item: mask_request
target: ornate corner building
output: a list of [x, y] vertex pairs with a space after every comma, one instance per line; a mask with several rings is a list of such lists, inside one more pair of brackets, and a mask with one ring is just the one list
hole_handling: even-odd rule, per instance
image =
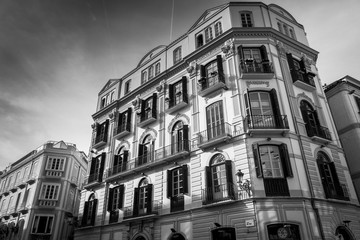
[[97, 110], [93, 115], [92, 149], [86, 181], [81, 196], [79, 227], [75, 233], [76, 239], [133, 240], [191, 240], [290, 239], [294, 240], [321, 239], [360, 239], [359, 204], [335, 127], [318, 75], [316, 64], [318, 52], [309, 47], [304, 28], [285, 9], [273, 4], [267, 5], [257, 2], [231, 2], [205, 11], [185, 34], [167, 46], [159, 46], [150, 51], [133, 70], [121, 78], [109, 80], [99, 94]]
[[48, 141], [12, 164], [1, 173], [0, 178], [0, 215], [1, 219], [0, 228], [0, 239], [17, 240], [33, 240], [72, 239], [74, 234], [74, 229], [80, 202], [80, 194], [87, 168], [87, 159], [86, 155], [78, 150], [75, 145], [71, 143]]

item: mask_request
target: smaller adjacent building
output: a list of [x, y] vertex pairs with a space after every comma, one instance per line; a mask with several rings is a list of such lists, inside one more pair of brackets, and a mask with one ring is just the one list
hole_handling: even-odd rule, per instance
[[77, 149], [75, 144], [69, 143], [62, 141], [57, 142], [49, 141], [40, 146], [12, 164], [0, 173], [0, 239], [34, 240], [39, 239], [53, 240], [64, 239], [72, 239], [75, 221], [77, 217], [80, 199], [80, 191], [87, 168], [87, 156], [82, 152]]
[[339, 138], [343, 146], [344, 152], [345, 152], [352, 180], [354, 184], [359, 199], [360, 196], [360, 120], [360, 81], [348, 75], [340, 79], [325, 87], [325, 93], [334, 119]]

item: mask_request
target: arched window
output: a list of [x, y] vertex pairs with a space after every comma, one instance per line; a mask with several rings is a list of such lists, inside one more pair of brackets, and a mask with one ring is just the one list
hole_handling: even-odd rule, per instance
[[183, 122], [179, 121], [173, 126], [173, 128], [171, 134], [171, 150], [172, 154], [174, 154], [183, 151], [188, 151], [189, 146], [188, 139], [188, 126], [183, 124]]
[[98, 200], [95, 198], [95, 194], [93, 192], [89, 197], [87, 202], [86, 200], [84, 207], [84, 211], [82, 221], [82, 226], [94, 226], [95, 222], [96, 215], [97, 205]]
[[216, 37], [222, 34], [222, 27], [221, 22], [217, 22], [215, 25], [215, 37]]
[[209, 27], [205, 29], [205, 41], [206, 43], [212, 40], [213, 38], [212, 29], [213, 28]]
[[156, 76], [160, 74], [160, 62], [158, 62], [157, 64], [156, 62], [155, 69], [155, 76]]
[[147, 71], [143, 71], [141, 77], [141, 82], [143, 83], [147, 82]]
[[326, 198], [331, 198], [345, 200], [349, 200], [349, 198], [344, 194], [344, 190], [342, 186], [339, 181], [334, 162], [330, 161], [329, 157], [324, 153], [320, 151], [317, 155], [317, 163], [320, 174], [320, 175]]
[[114, 155], [114, 159], [113, 163], [112, 174], [114, 174], [128, 170], [127, 169], [128, 156], [128, 152], [123, 145], [119, 150], [118, 150], [118, 151], [116, 155]]
[[149, 162], [151, 162], [153, 161], [154, 149], [154, 142], [151, 135], [147, 135], [139, 146], [139, 156], [137, 165], [139, 166]]
[[204, 190], [203, 195], [203, 203], [206, 204], [221, 201], [228, 199], [235, 199], [235, 194], [234, 189], [232, 169], [232, 164], [231, 160], [225, 160], [225, 156], [222, 154], [216, 154], [211, 158], [209, 167], [206, 167], [206, 179], [207, 179], [205, 192]]
[[149, 184], [148, 180], [145, 178], [139, 182], [138, 188], [134, 188], [134, 205], [133, 214], [134, 216], [147, 214], [151, 214], [152, 212], [152, 193], [153, 185]]

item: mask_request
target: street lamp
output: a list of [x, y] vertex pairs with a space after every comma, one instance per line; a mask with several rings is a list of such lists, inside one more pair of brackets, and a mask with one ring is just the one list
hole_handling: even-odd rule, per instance
[[250, 187], [251, 189], [251, 184], [249, 180], [247, 180], [249, 179], [243, 180], [244, 174], [241, 170], [240, 168], [236, 174], [237, 178], [237, 182], [241, 190], [246, 191], [249, 197], [250, 195], [251, 197]]

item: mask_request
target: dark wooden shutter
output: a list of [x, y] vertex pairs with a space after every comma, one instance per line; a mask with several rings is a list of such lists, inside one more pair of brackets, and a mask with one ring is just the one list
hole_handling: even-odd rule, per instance
[[106, 142], [107, 142], [108, 131], [109, 125], [109, 120], [108, 118], [105, 122], [105, 127], [103, 141]]
[[226, 176], [227, 182], [228, 195], [231, 199], [235, 199], [235, 194], [233, 178], [232, 163], [232, 161], [230, 160], [226, 160], [225, 163]]
[[153, 93], [152, 102], [153, 100], [152, 107], [152, 117], [156, 119], [157, 117], [157, 93]]
[[188, 189], [188, 166], [189, 165], [186, 164], [182, 165], [183, 183], [183, 190], [184, 194], [187, 194], [189, 190]]
[[277, 128], [283, 128], [284, 126], [282, 119], [282, 118], [279, 105], [277, 94], [275, 89], [271, 89], [270, 91], [271, 105], [272, 103], [274, 117], [273, 117], [275, 121], [274, 123], [275, 123]]
[[339, 180], [338, 177], [336, 169], [334, 162], [327, 163], [329, 164], [329, 165], [333, 180], [337, 195], [341, 197], [344, 197], [344, 192]]
[[293, 82], [294, 82], [298, 80], [297, 78], [297, 74], [294, 64], [293, 60], [294, 61], [291, 53], [290, 53], [285, 54], [287, 55], [287, 59], [289, 67], [289, 68]]
[[109, 194], [108, 203], [107, 211], [111, 212], [111, 211], [115, 209], [112, 209], [114, 192], [114, 188], [110, 188], [109, 190]]
[[99, 172], [98, 173], [99, 175], [98, 176], [99, 182], [102, 182], [103, 178], [104, 167], [105, 167], [106, 154], [104, 151], [101, 155], [100, 166]]
[[308, 116], [308, 112], [306, 104], [307, 104], [303, 99], [300, 103], [300, 109], [304, 123], [305, 123], [306, 130], [308, 135], [311, 136], [312, 136], [312, 126], [311, 128], [309, 118]]
[[131, 130], [131, 124], [132, 112], [132, 108], [128, 108], [127, 112], [128, 116], [127, 117], [126, 130], [130, 132]]
[[360, 98], [355, 96], [354, 97], [354, 98], [358, 108], [358, 113], [360, 113]]
[[85, 200], [84, 209], [81, 225], [84, 226], [88, 225], [87, 224], [87, 220], [89, 208], [89, 203], [90, 202], [86, 201]]
[[188, 98], [187, 83], [187, 78], [188, 77], [184, 76], [182, 78], [182, 92], [183, 102], [188, 103]]
[[320, 174], [320, 175], [322, 182], [325, 194], [326, 199], [331, 197], [331, 195], [328, 182], [327, 182], [324, 166], [325, 164], [323, 162], [319, 162], [318, 160], [318, 167]]
[[300, 68], [302, 72], [301, 75], [302, 73], [303, 80], [307, 83], [309, 83], [309, 78], [307, 72], [305, 63], [304, 59], [300, 59], [302, 60], [298, 63], [300, 63]]
[[171, 170], [167, 170], [167, 198], [171, 198], [172, 196], [172, 184], [173, 186], [172, 172]]
[[92, 202], [93, 200], [93, 204], [92, 208], [93, 206], [91, 220], [91, 225], [94, 226], [95, 224], [96, 217], [97, 213], [97, 207], [98, 199], [93, 199]]
[[212, 181], [211, 167], [207, 166], [205, 167], [206, 179], [206, 189], [211, 189], [213, 184]]
[[204, 65], [200, 65], [200, 81], [199, 79], [201, 86], [201, 91], [207, 88], [206, 70]]
[[152, 212], [152, 201], [153, 203], [152, 196], [153, 184], [149, 184], [145, 187], [147, 187], [147, 200], [146, 202], [147, 214], [151, 214]]
[[128, 150], [125, 150], [123, 153], [123, 160], [121, 168], [122, 168], [122, 171], [126, 171], [127, 169], [128, 157], [129, 155]]
[[137, 216], [139, 212], [139, 188], [134, 188], [134, 196], [133, 211], [133, 216]]
[[125, 187], [124, 185], [120, 185], [119, 188], [119, 199], [118, 206], [117, 206], [120, 210], [123, 206], [124, 200], [124, 193]]
[[140, 102], [141, 100], [141, 107], [140, 118], [140, 122], [144, 121], [145, 119], [145, 102], [146, 104], [145, 100], [141, 99]]
[[255, 167], [256, 173], [258, 178], [263, 177], [262, 172], [261, 160], [260, 158], [259, 145], [257, 144], [253, 144], [252, 147], [253, 147], [253, 151]]
[[88, 174], [91, 175], [95, 173], [95, 171], [97, 163], [97, 158], [95, 158], [93, 157], [91, 161], [90, 173]]
[[239, 59], [240, 57], [240, 62], [244, 60], [244, 57], [242, 45], [241, 45], [239, 46], [238, 46], [237, 50], [238, 48]]
[[292, 171], [291, 164], [288, 152], [288, 149], [286, 144], [281, 144], [279, 147], [280, 154], [281, 160], [283, 166], [284, 176], [287, 177], [293, 177], [293, 173]]
[[173, 84], [169, 84], [169, 108], [173, 107], [174, 105], [174, 88]]
[[114, 171], [116, 172], [118, 170], [118, 166], [120, 162], [121, 158], [120, 155], [114, 155], [113, 170]]
[[268, 61], [268, 57], [267, 50], [265, 46], [266, 45], [262, 45], [260, 48], [260, 52], [262, 60], [263, 61]]
[[221, 55], [217, 55], [216, 59], [217, 63], [218, 73], [219, 81], [225, 83], [225, 77], [223, 68], [223, 64]]
[[145, 146], [143, 144], [139, 144], [139, 149], [138, 158], [138, 162], [134, 164], [136, 164], [136, 166], [142, 165], [140, 164], [143, 164], [143, 160], [147, 159], [146, 158], [146, 156], [144, 156], [144, 150]]
[[188, 125], [183, 125], [183, 140], [181, 141], [183, 141], [182, 145], [183, 143], [183, 147], [184, 149], [182, 150], [189, 151], [189, 130]]

